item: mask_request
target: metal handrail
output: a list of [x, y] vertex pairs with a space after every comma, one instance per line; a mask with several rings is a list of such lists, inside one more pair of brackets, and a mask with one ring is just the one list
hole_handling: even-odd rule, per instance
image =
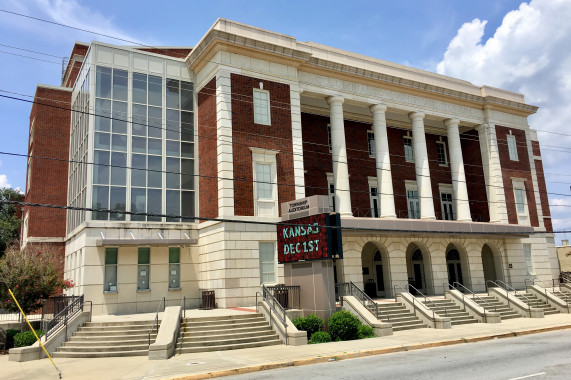
[[351, 281], [349, 283], [349, 291], [350, 295], [355, 297], [358, 301], [378, 319], [379, 317], [379, 313], [387, 318], [387, 320], [390, 320], [390, 316], [378, 309], [378, 304], [374, 301], [361, 289]]
[[[517, 296], [517, 290], [512, 287], [506, 283], [500, 280], [493, 281], [491, 280], [487, 280], [486, 283], [486, 288], [488, 288], [488, 283], [491, 283], [502, 289], [506, 291], [506, 297], [508, 301], [508, 308], [510, 305], [509, 294], [509, 290], [514, 292], [514, 296]], [[526, 299], [526, 303], [528, 306], [528, 311], [531, 319], [531, 306], [532, 300], [529, 299], [525, 294], [521, 294], [522, 297]], [[503, 284], [506, 287], [502, 287], [499, 283]]]
[[149, 330], [148, 335], [148, 344], [150, 347], [151, 343], [151, 335], [154, 330], [155, 326], [157, 326], [157, 333], [158, 331], [158, 315], [162, 305], [163, 307], [163, 312], [164, 310], [166, 297], [163, 297], [160, 303], [159, 303], [152, 328]]
[[62, 326], [65, 326], [66, 331], [65, 336], [66, 341], [67, 339], [67, 332], [68, 320], [80, 311], [83, 311], [84, 299], [84, 295], [79, 296], [69, 296], [73, 299], [67, 306], [50, 320], [46, 325], [46, 331], [45, 336], [47, 341], [50, 334], [58, 329]]
[[[410, 287], [412, 287], [416, 291], [421, 294], [423, 294], [419, 291], [413, 286], [409, 284], [407, 285], [407, 289], [405, 289], [400, 285], [396, 284], [393, 286], [393, 290], [395, 294], [395, 301], [397, 300], [397, 296], [396, 289], [397, 287], [404, 291], [403, 292], [411, 294], [409, 288]], [[416, 311], [416, 306], [415, 301], [416, 303], [417, 299], [415, 296], [412, 297], [413, 301], [413, 306], [415, 318], [417, 316]], [[434, 323], [436, 323], [435, 314], [435, 310], [433, 309], [429, 309], [432, 311], [433, 315], [433, 319]]]
[[[186, 302], [186, 298], [187, 297], [183, 296], [181, 302], [181, 310], [179, 315], [180, 323], [177, 329], [175, 336], [175, 342], [177, 341], [180, 336], [180, 331], [183, 323], [185, 323], [186, 317], [186, 308], [185, 310]], [[182, 347], [184, 338], [184, 334], [183, 336], [180, 340], [179, 349], [179, 353], [182, 353]], [[186, 328], [186, 323], [185, 326]]]
[[[456, 286], [459, 286], [466, 290], [472, 294], [472, 298], [476, 297], [481, 301], [487, 305], [491, 306], [492, 307], [489, 303], [477, 295], [471, 290], [462, 284], [458, 282], [453, 282], [452, 287], [456, 288]], [[484, 318], [487, 324], [487, 321], [486, 308], [482, 306], [484, 310]], [[497, 305], [493, 306], [495, 312], [497, 312]], [[463, 299], [463, 303], [464, 301], [464, 294], [462, 292]]]
[[[428, 302], [436, 308], [441, 310], [441, 306], [437, 305], [419, 290], [412, 285], [410, 284], [407, 285], [414, 290], [420, 295], [423, 297], [424, 297], [424, 301], [425, 303]], [[446, 317], [448, 316], [446, 308], [443, 308], [445, 313]], [[432, 309], [433, 311], [435, 310], [433, 309]]]
[[263, 300], [269, 305], [270, 321], [270, 327], [272, 324], [273, 319], [272, 316], [272, 312], [273, 310], [277, 319], [281, 322], [284, 327], [285, 331], [285, 344], [288, 345], [287, 322], [287, 315], [285, 310], [283, 307], [273, 295], [269, 289], [264, 285], [262, 283], [262, 293], [256, 292], [256, 311], [258, 311], [258, 294], [260, 294]]
[[[548, 287], [544, 286], [545, 284], [549, 284], [549, 282], [541, 280], [536, 279], [538, 278], [532, 278], [531, 281], [532, 285], [538, 285], [544, 289], [544, 293], [547, 305], [549, 302], [547, 295], [548, 292], [552, 294], [554, 296], [558, 298], [559, 298], [555, 293], [555, 279], [552, 279], [552, 281], [551, 285], [552, 291], [548, 291]], [[565, 301], [567, 309], [569, 314], [570, 310], [570, 306], [568, 302]], [[531, 280], [526, 278], [525, 283], [527, 284], [528, 280]]]

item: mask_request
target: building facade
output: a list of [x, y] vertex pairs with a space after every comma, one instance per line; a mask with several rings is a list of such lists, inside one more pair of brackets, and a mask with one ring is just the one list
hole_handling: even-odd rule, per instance
[[[260, 284], [283, 283], [284, 267], [276, 262], [276, 223], [280, 222], [280, 203], [315, 195], [328, 195], [330, 210], [341, 214], [343, 259], [334, 261], [337, 281], [353, 281], [377, 297], [387, 297], [410, 285], [425, 294], [441, 294], [449, 283], [458, 282], [475, 291], [484, 291], [487, 281], [502, 280], [517, 288], [528, 278], [550, 279], [559, 273], [539, 143], [526, 118], [538, 109], [526, 103], [522, 95], [371, 58], [219, 18], [194, 47], [138, 48], [99, 43], [77, 44], [60, 92], [67, 95], [71, 110], [57, 123], [66, 133], [69, 164], [50, 162], [68, 174], [56, 176], [67, 185], [67, 213], [51, 220], [66, 227], [56, 235], [65, 246], [65, 276], [79, 284], [69, 292], [85, 295], [98, 314], [152, 311], [163, 296], [169, 304], [179, 304], [184, 296], [190, 308], [200, 305], [200, 290], [214, 289], [218, 307], [253, 306]], [[35, 216], [30, 208], [24, 241], [39, 237], [48, 221]], [[32, 119], [30, 130], [37, 130], [38, 120], [51, 125], [46, 111]], [[33, 195], [36, 161], [27, 167]]]

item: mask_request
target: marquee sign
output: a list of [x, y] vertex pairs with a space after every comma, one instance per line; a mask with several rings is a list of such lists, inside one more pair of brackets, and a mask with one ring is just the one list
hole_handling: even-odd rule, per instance
[[341, 235], [339, 229], [326, 227], [335, 227], [340, 224], [338, 214], [332, 214], [325, 213], [287, 221], [277, 225], [278, 256], [278, 262], [283, 263], [327, 259], [335, 257], [342, 258], [341, 245]]

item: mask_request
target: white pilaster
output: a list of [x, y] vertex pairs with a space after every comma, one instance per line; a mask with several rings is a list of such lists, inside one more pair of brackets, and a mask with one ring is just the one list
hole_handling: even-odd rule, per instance
[[472, 221], [470, 212], [464, 166], [459, 131], [459, 120], [455, 119], [448, 119], [443, 122], [447, 128], [447, 132], [452, 180], [454, 192], [454, 203], [458, 221]]
[[490, 218], [490, 222], [495, 223], [508, 223], [502, 174], [495, 129], [495, 125], [491, 123], [480, 124], [476, 129], [479, 134], [480, 146], [482, 158], [482, 164], [484, 171], [484, 177], [486, 185]]
[[415, 168], [419, 199], [420, 207], [421, 219], [435, 219], [434, 202], [432, 192], [429, 165], [423, 120], [426, 114], [419, 112], [412, 112], [408, 115], [412, 122], [413, 142], [413, 147], [415, 164]]
[[332, 96], [327, 98], [330, 108], [330, 119], [331, 129], [332, 151], [333, 169], [335, 193], [335, 202], [337, 207], [337, 211], [344, 217], [352, 216], [349, 181], [346, 147], [344, 128], [343, 107], [344, 98], [339, 96]]
[[380, 208], [381, 218], [396, 218], [390, 161], [385, 113], [388, 107], [382, 104], [370, 105], [370, 109], [373, 115], [373, 128], [375, 144], [375, 153], [377, 177], [377, 186], [380, 197]]
[[234, 208], [233, 159], [232, 134], [231, 84], [230, 76], [230, 72], [221, 70], [216, 75], [216, 102], [217, 122], [217, 153], [218, 187], [218, 211], [219, 217], [234, 216]]
[[300, 94], [299, 85], [293, 83], [290, 87], [290, 99], [292, 130], [292, 143], [293, 155], [294, 173], [295, 193], [296, 199], [305, 198], [305, 176], [303, 160], [303, 145], [302, 132], [301, 117]]

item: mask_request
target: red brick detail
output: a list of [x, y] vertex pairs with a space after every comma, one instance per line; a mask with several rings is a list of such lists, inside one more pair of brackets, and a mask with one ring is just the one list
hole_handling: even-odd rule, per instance
[[[416, 181], [416, 175], [414, 162], [408, 162], [405, 160], [404, 141], [404, 137], [407, 133], [407, 130], [392, 127], [388, 127], [387, 131], [389, 150], [391, 165], [391, 172], [393, 184], [393, 189], [397, 218], [408, 218], [408, 212], [405, 181]], [[410, 136], [413, 136], [411, 131]]]
[[[235, 215], [254, 216], [253, 181], [252, 154], [250, 147], [279, 151], [276, 158], [278, 189], [278, 204], [295, 199], [295, 188], [292, 137], [291, 128], [290, 89], [289, 85], [231, 73], [232, 131], [234, 169], [234, 195]], [[270, 97], [270, 111], [271, 125], [254, 124], [253, 99], [253, 88], [260, 88], [260, 83], [263, 83], [263, 88], [269, 91]]]
[[155, 48], [140, 48], [136, 49], [139, 50], [151, 53], [158, 54], [162, 55], [176, 58], [185, 59], [192, 50], [192, 48], [172, 48], [168, 47], [162, 48], [159, 47]]
[[85, 57], [90, 46], [85, 44], [79, 43], [75, 43], [75, 44], [70, 55], [70, 58], [68, 63], [64, 74], [64, 78], [66, 78], [65, 83], [63, 83], [63, 87], [73, 87], [74, 84], [77, 77], [82, 64], [82, 62], [74, 61], [74, 57], [78, 58], [81, 57]]
[[481, 153], [479, 138], [479, 133], [475, 130], [470, 130], [460, 135], [462, 151], [468, 196], [471, 215], [474, 221], [489, 222], [489, 209]]
[[328, 191], [327, 172], [332, 173], [332, 156], [329, 150], [327, 126], [330, 121], [329, 117], [322, 116], [305, 113], [301, 113], [303, 143], [303, 155], [305, 174], [305, 192], [307, 197], [315, 195], [328, 195]]
[[199, 155], [198, 160], [200, 177], [199, 178], [199, 216], [206, 218], [214, 218], [218, 217], [218, 183], [217, 178], [218, 174], [217, 163], [217, 130], [216, 107], [216, 79], [215, 77], [198, 92], [198, 104], [197, 108], [198, 124], [198, 147]]
[[[344, 120], [347, 153], [351, 203], [353, 215], [357, 217], [371, 217], [370, 194], [368, 177], [377, 177], [375, 157], [370, 157], [368, 145], [368, 131], [372, 131], [372, 124]], [[327, 141], [327, 137], [324, 141]]]
[[535, 160], [535, 167], [539, 193], [544, 223], [546, 228], [548, 232], [553, 232], [551, 221], [550, 209], [549, 204], [544, 173], [543, 169], [542, 160]]
[[[496, 132], [500, 162], [502, 169], [502, 174], [505, 193], [508, 221], [511, 224], [518, 224], [512, 181], [512, 178], [518, 178], [525, 179], [525, 186], [529, 215], [531, 226], [535, 227], [539, 226], [535, 196], [531, 173], [530, 164], [525, 131], [513, 128], [512, 129], [501, 126], [496, 126]], [[510, 133], [510, 129], [515, 138], [518, 156], [518, 161], [514, 161], [510, 160], [507, 142], [507, 137]]]
[[541, 156], [540, 145], [538, 141], [533, 141], [533, 140], [531, 141], [532, 147], [532, 151], [534, 156], [538, 156], [539, 157]]
[[[58, 161], [39, 158], [32, 158], [28, 167], [30, 183], [26, 185], [29, 190], [25, 197], [25, 202], [64, 206], [67, 205], [68, 164], [69, 154], [70, 123], [71, 91], [50, 88], [38, 87], [34, 99], [39, 103], [34, 103], [30, 115], [30, 128], [33, 121], [33, 140], [31, 146], [29, 143], [29, 155], [40, 157], [47, 157], [62, 160]], [[24, 215], [28, 212], [28, 237], [64, 237], [66, 230], [66, 210], [40, 207], [28, 207], [24, 207]]]
[[[429, 166], [431, 183], [434, 207], [436, 218], [442, 221], [442, 209], [440, 199], [439, 184], [447, 184], [452, 186], [452, 180], [449, 161], [450, 157], [448, 149], [448, 142], [446, 136], [430, 134], [425, 134], [425, 137], [429, 162]], [[445, 144], [446, 148], [447, 165], [441, 166], [438, 162], [438, 157], [437, 142], [442, 140]]]

